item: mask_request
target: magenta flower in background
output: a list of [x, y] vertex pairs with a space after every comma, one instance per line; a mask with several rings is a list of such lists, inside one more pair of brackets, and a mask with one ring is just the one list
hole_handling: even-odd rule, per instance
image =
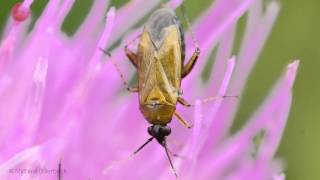
[[[135, 156], [131, 156], [132, 152], [149, 137], [147, 130], [148, 125], [139, 111], [137, 95], [126, 93], [118, 74], [111, 61], [116, 62], [127, 78], [132, 77], [136, 71], [127, 60], [122, 48], [141, 31], [142, 27], [130, 32], [134, 25], [159, 5], [160, 0], [133, 0], [118, 10], [108, 7], [109, 1], [103, 0], [96, 0], [82, 25], [71, 38], [59, 29], [75, 0], [51, 0], [31, 31], [27, 32], [32, 17], [24, 19], [33, 0], [25, 0], [15, 12], [18, 19], [10, 17], [1, 38], [0, 51], [0, 179], [58, 179], [57, 169], [60, 165], [62, 179], [141, 179], [174, 179], [172, 172], [163, 148], [154, 141]], [[177, 107], [178, 111], [194, 126], [191, 130], [183, 128], [174, 118], [170, 125], [173, 131], [168, 140], [168, 145], [172, 151], [183, 157], [172, 159], [180, 179], [255, 180], [274, 180], [285, 179], [283, 163], [274, 157], [282, 135], [290, 109], [292, 94], [292, 88], [299, 62], [297, 60], [289, 64], [263, 104], [255, 112], [244, 127], [233, 135], [228, 134], [240, 101], [232, 98], [220, 99], [204, 104], [199, 100], [211, 96], [237, 95], [241, 98], [246, 81], [269, 34], [279, 12], [279, 5], [277, 1], [269, 1], [264, 9], [262, 0], [216, 0], [192, 26], [200, 45], [201, 56], [193, 71], [183, 82], [184, 97], [195, 104], [194, 108]], [[238, 19], [248, 12], [246, 27], [239, 54], [231, 55]], [[214, 61], [213, 71], [206, 84], [199, 80], [207, 61]], [[98, 48], [110, 47], [123, 36], [126, 38], [111, 52], [112, 57], [105, 56]], [[186, 41], [188, 59], [194, 50], [191, 39], [187, 32]], [[213, 47], [218, 47], [217, 54], [214, 59], [209, 58]], [[177, 7], [181, 2], [172, 0], [170, 6]], [[107, 18], [104, 17], [108, 8]]]

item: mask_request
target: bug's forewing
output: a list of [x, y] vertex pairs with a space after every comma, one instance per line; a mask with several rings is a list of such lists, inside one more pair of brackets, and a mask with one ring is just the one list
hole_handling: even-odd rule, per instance
[[177, 26], [172, 25], [165, 28], [161, 33], [163, 34], [163, 38], [159, 47], [154, 43], [160, 41], [154, 41], [147, 27], [145, 29], [141, 37], [138, 53], [139, 63], [138, 61], [139, 76], [140, 102], [144, 102], [154, 88], [158, 88], [169, 104], [175, 105], [177, 100], [177, 94], [179, 87], [180, 89], [182, 64], [181, 55], [180, 33]]
[[180, 35], [178, 30], [176, 26], [171, 26], [166, 28], [166, 35], [163, 41], [163, 43], [158, 52], [158, 56], [164, 71], [162, 75], [166, 77], [175, 90], [176, 90], [180, 89], [182, 64], [181, 53]]

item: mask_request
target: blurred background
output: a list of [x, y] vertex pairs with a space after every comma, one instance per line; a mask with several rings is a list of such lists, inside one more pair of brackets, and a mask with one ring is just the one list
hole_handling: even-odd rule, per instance
[[[286, 165], [287, 180], [316, 180], [320, 179], [320, 119], [320, 43], [320, 23], [319, 19], [320, 15], [320, 1], [316, 0], [307, 0], [303, 1], [293, 0], [279, 0], [282, 8], [278, 19], [268, 40], [250, 77], [241, 100], [240, 108], [236, 117], [236, 122], [232, 130], [235, 131], [241, 127], [245, 120], [249, 118], [266, 96], [288, 63], [295, 59], [301, 59], [300, 67], [294, 88], [293, 104], [287, 125], [277, 156], [285, 159]], [[92, 2], [91, 0], [82, 0], [76, 2], [74, 8], [67, 18], [62, 28], [67, 34], [71, 35], [80, 24], [87, 13]], [[191, 21], [196, 19], [214, 0], [203, 0], [199, 1], [185, 0], [186, 12]], [[4, 25], [9, 14], [11, 8], [18, 0], [2, 0], [0, 3], [0, 34], [2, 33]], [[32, 12], [35, 17], [39, 16], [48, 0], [36, 0], [32, 6]], [[111, 4], [118, 7], [127, 2], [127, 0], [113, 0]], [[239, 37], [241, 37], [241, 31], [245, 23], [245, 18], [241, 18], [239, 25]]]

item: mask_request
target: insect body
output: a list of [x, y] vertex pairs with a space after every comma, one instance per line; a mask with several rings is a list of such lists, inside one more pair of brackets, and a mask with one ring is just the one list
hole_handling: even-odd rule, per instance
[[166, 143], [166, 137], [172, 132], [168, 125], [171, 121], [174, 115], [175, 115], [182, 124], [190, 128], [190, 126], [176, 111], [176, 106], [178, 102], [186, 107], [191, 105], [181, 97], [181, 92], [180, 88], [181, 84], [181, 79], [188, 75], [194, 66], [200, 52], [197, 47], [191, 58], [186, 64], [184, 64], [185, 52], [184, 34], [178, 19], [173, 10], [166, 8], [161, 8], [153, 13], [147, 22], [141, 35], [137, 53], [130, 51], [126, 45], [125, 50], [129, 59], [137, 69], [138, 73], [138, 86], [134, 87], [128, 87], [128, 90], [134, 92], [139, 92], [139, 97], [140, 109], [145, 118], [152, 125], [148, 128], [148, 132], [152, 137], [134, 153], [136, 153], [140, 150], [154, 138], [164, 147], [168, 156], [171, 165], [174, 170], [168, 151]]
[[183, 61], [182, 57], [184, 53], [184, 48], [182, 48], [183, 40], [183, 36], [180, 30], [173, 12], [166, 9], [160, 9], [152, 15], [145, 28], [142, 34], [138, 50], [138, 65], [139, 93], [140, 109], [147, 120], [152, 124], [158, 124], [164, 126], [170, 122], [175, 111], [181, 80], [181, 72]]

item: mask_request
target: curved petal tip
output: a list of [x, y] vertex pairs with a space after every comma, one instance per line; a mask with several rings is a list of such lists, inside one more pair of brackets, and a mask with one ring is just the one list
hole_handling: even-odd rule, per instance
[[107, 15], [107, 16], [108, 21], [111, 17], [113, 19], [115, 15], [115, 12], [116, 10], [114, 6], [112, 6], [108, 12]]
[[295, 60], [287, 66], [286, 78], [288, 82], [290, 87], [292, 87], [296, 76], [298, 67], [299, 67], [300, 61], [301, 60]]
[[171, 0], [169, 3], [169, 7], [173, 8], [174, 9], [175, 9], [180, 6], [183, 2], [183, 0]]

